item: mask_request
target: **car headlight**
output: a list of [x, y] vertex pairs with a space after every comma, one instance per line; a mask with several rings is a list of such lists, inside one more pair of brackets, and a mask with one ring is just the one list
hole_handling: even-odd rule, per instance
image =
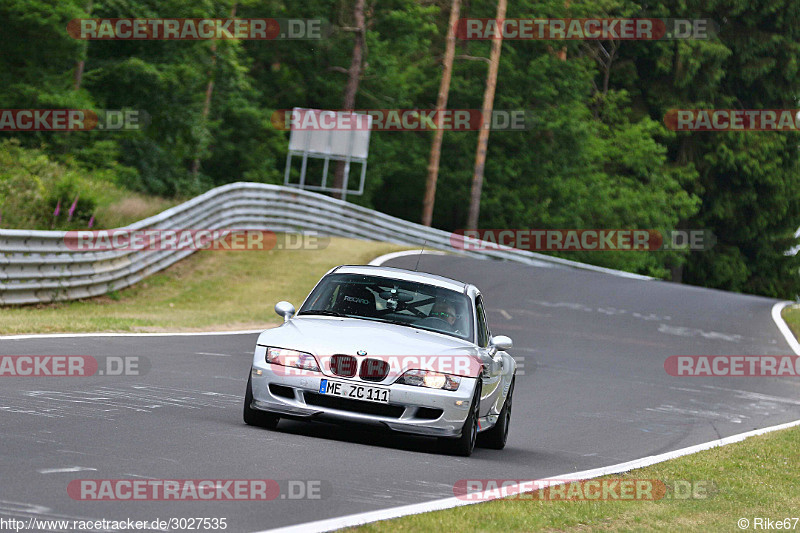
[[266, 355], [266, 361], [272, 364], [276, 364], [284, 366], [320, 372], [320, 368], [316, 358], [311, 354], [298, 351], [280, 348], [268, 347]]
[[461, 381], [461, 377], [428, 370], [408, 370], [395, 382], [401, 384], [453, 391], [457, 390]]

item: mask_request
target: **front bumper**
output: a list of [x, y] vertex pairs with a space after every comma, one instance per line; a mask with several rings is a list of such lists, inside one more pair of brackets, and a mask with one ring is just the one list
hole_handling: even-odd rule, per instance
[[[458, 437], [467, 417], [476, 382], [476, 378], [463, 378], [457, 391], [450, 391], [398, 384], [388, 385], [326, 375], [320, 372], [303, 371], [287, 372], [285, 367], [264, 362], [252, 365], [251, 378], [253, 400], [251, 408], [295, 418], [323, 419], [382, 425], [396, 431], [420, 435], [443, 437]], [[390, 388], [390, 405], [356, 400], [341, 400], [334, 396], [319, 395], [321, 379], [346, 382], [357, 382], [364, 385]]]

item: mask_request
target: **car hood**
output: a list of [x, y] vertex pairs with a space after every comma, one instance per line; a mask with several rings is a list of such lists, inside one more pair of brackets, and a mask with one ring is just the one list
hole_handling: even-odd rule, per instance
[[276, 328], [264, 331], [259, 337], [258, 344], [293, 349], [320, 355], [341, 353], [354, 355], [361, 350], [365, 351], [370, 355], [417, 355], [464, 354], [477, 355], [477, 348], [468, 341], [411, 327], [358, 319], [327, 317], [297, 317]]

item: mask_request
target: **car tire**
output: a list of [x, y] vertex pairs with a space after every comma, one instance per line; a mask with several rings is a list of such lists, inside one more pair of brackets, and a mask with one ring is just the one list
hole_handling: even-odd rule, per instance
[[243, 418], [245, 423], [249, 425], [270, 429], [276, 429], [279, 419], [277, 415], [252, 408], [251, 406], [253, 399], [251, 378], [249, 376], [246, 391], [243, 410]]
[[477, 439], [478, 419], [479, 415], [481, 392], [481, 382], [478, 380], [470, 407], [469, 414], [462, 428], [461, 436], [457, 438], [440, 438], [439, 441], [442, 451], [454, 455], [469, 457], [473, 452]]
[[479, 434], [477, 442], [479, 446], [499, 450], [505, 447], [507, 440], [510, 423], [514, 389], [515, 385], [515, 376], [513, 376], [507, 397], [499, 414], [497, 422], [494, 427]]

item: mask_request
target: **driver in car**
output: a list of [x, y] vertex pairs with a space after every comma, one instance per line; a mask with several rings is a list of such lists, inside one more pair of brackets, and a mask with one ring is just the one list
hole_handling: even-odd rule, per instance
[[449, 301], [437, 301], [434, 305], [429, 316], [439, 318], [448, 322], [450, 326], [454, 326], [456, 319], [456, 314], [454, 306]]

